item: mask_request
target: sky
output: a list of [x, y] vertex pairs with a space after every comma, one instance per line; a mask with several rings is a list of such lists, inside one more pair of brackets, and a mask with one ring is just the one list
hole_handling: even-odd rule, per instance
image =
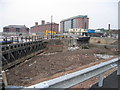
[[89, 28], [94, 29], [99, 28], [103, 28], [107, 29], [108, 28], [108, 24], [111, 24], [111, 28], [113, 29], [117, 29], [118, 27], [118, 1], [120, 1], [120, 0], [0, 0], [0, 31], [2, 31], [4, 26], [13, 25], [25, 25], [30, 28], [31, 27], [35, 25], [35, 22], [37, 22], [40, 24], [41, 24], [41, 20], [45, 20], [46, 22], [50, 22], [51, 20], [51, 16], [53, 16], [53, 22], [60, 23], [61, 20], [69, 18], [74, 16], [81, 15], [88, 15], [89, 19]]

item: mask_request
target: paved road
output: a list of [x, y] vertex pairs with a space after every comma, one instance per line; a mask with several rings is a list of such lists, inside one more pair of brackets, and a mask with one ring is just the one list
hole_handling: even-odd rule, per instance
[[120, 89], [117, 88], [120, 88], [120, 76], [117, 76], [117, 71], [116, 71], [114, 72], [106, 78], [105, 77], [103, 87], [98, 87], [98, 83], [97, 83], [94, 85], [89, 89], [87, 90], [95, 90], [96, 87], [96, 89], [100, 88], [100, 90], [102, 90], [106, 88], [112, 88], [113, 89], [114, 87], [114, 90], [120, 90]]

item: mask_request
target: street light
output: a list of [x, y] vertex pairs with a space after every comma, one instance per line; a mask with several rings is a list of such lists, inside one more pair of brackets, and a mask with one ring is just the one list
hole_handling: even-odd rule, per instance
[[52, 15], [51, 17], [51, 40], [52, 38]]

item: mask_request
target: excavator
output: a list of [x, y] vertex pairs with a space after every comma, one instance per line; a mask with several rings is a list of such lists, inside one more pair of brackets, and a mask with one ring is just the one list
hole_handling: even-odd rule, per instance
[[49, 32], [50, 33], [56, 35], [56, 33], [57, 32], [53, 31], [46, 30], [46, 36], [48, 37]]

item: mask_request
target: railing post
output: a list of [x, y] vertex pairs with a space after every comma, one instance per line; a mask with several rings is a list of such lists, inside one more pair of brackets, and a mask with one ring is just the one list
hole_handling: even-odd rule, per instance
[[23, 37], [21, 37], [21, 40], [23, 44]]
[[30, 35], [29, 37], [29, 42], [30, 40]]
[[35, 42], [36, 40], [36, 35], [35, 37]]
[[2, 73], [3, 82], [6, 87], [8, 85], [6, 75], [5, 71], [0, 72]]
[[100, 74], [99, 78], [98, 87], [102, 87], [103, 86], [104, 74], [102, 74], [104, 73]]
[[27, 43], [27, 36], [25, 38]]
[[33, 40], [33, 35], [32, 37], [32, 42]]
[[6, 43], [7, 41], [7, 36], [5, 39]]
[[40, 40], [40, 36], [38, 36], [38, 40]]
[[39, 38], [37, 35], [37, 40], [38, 42]]
[[12, 43], [13, 41], [13, 36], [12, 38]]
[[19, 37], [17, 37], [17, 44], [19, 41]]

